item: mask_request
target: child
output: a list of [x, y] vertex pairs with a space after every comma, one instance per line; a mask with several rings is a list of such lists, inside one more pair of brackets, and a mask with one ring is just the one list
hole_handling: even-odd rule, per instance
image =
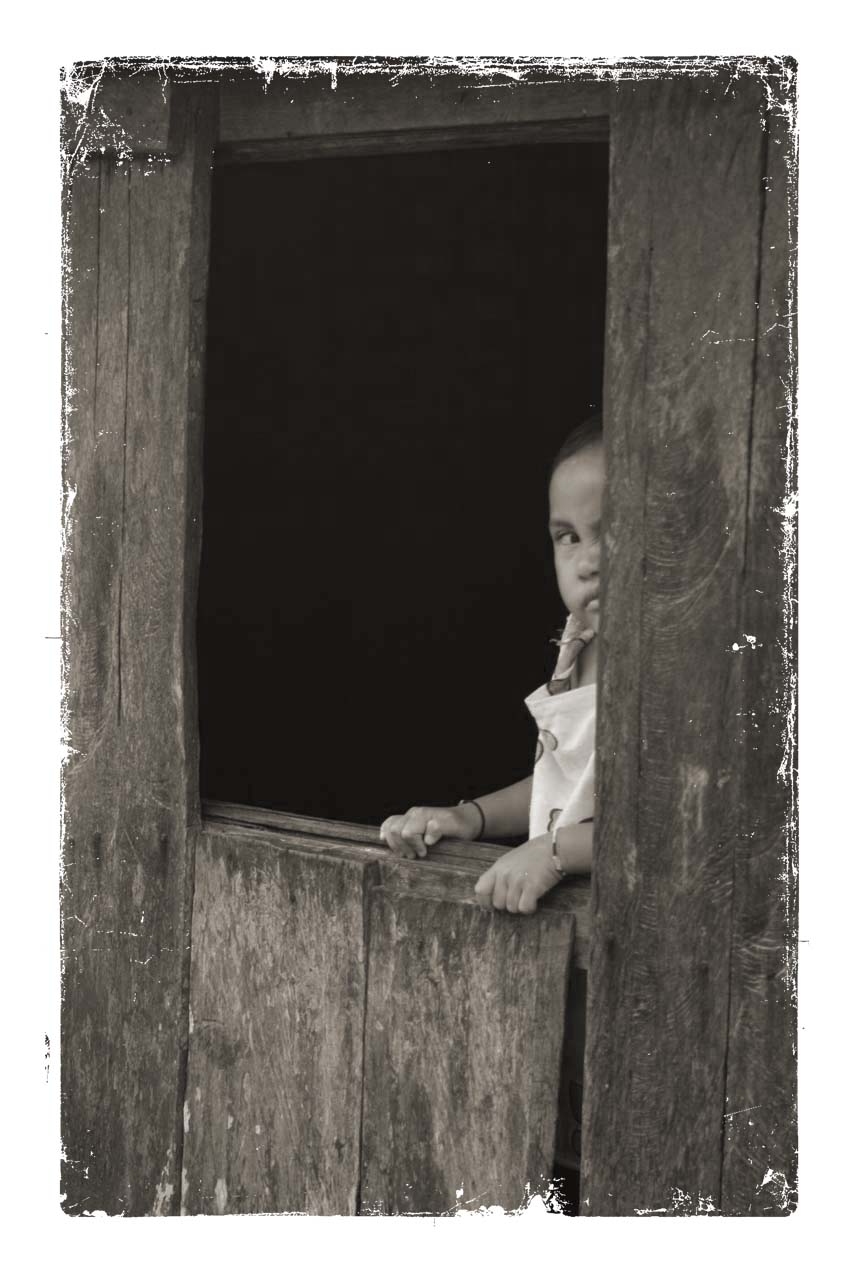
[[[483, 903], [512, 912], [533, 913], [540, 898], [567, 874], [590, 873], [594, 803], [595, 691], [599, 618], [601, 513], [605, 482], [601, 416], [595, 414], [570, 432], [552, 464], [549, 487], [549, 526], [559, 590], [568, 614], [552, 678], [525, 700], [539, 728], [534, 774], [507, 788], [449, 807], [412, 807], [406, 814], [389, 817], [382, 825], [381, 838], [401, 856], [422, 856], [443, 837], [475, 840], [526, 835], [528, 840], [500, 857], [479, 879], [474, 889]], [[577, 1198], [581, 1067], [583, 1051], [583, 984], [571, 978], [567, 1012], [568, 1032], [564, 1058], [556, 1172], [564, 1173], [570, 1194]]]

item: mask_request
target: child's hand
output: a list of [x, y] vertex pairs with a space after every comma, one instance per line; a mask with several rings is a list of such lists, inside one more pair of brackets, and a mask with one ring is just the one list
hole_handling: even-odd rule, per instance
[[394, 852], [408, 858], [426, 856], [429, 848], [445, 836], [473, 841], [480, 829], [481, 817], [474, 803], [466, 803], [455, 807], [412, 807], [405, 814], [388, 817], [381, 827], [380, 836]]
[[562, 878], [554, 866], [550, 834], [543, 834], [505, 853], [480, 877], [475, 887], [476, 894], [482, 903], [514, 913], [532, 913], [536, 911], [538, 900]]

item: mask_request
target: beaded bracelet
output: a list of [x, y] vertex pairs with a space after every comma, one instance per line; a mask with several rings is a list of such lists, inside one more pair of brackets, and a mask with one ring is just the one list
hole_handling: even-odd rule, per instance
[[[559, 858], [557, 850], [557, 835], [560, 825], [552, 829], [551, 849], [555, 868], [561, 877], [570, 875], [570, 871], [564, 868]], [[594, 817], [586, 817], [579, 822], [582, 823], [594, 823]]]
[[468, 799], [462, 799], [458, 805], [473, 805], [477, 810], [481, 819], [481, 827], [473, 840], [479, 840], [483, 837], [486, 827], [486, 821], [484, 812], [481, 806], [476, 800]]
[[557, 834], [559, 830], [557, 826], [552, 830], [551, 849], [554, 866], [560, 877], [564, 877], [569, 875], [567, 870], [563, 867], [558, 855], [557, 846]]

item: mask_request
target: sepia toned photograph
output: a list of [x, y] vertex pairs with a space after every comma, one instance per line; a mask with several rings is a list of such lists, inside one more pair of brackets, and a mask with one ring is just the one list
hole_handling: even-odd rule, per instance
[[331, 57], [112, 59], [62, 68], [63, 425], [62, 696], [68, 750], [62, 773], [61, 1206], [67, 1215], [443, 1216], [538, 1206], [559, 1217], [787, 1216], [797, 1209], [797, 65], [791, 55], [657, 58]]

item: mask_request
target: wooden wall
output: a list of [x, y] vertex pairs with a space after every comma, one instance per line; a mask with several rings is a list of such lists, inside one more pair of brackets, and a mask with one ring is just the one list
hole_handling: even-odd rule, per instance
[[604, 413], [610, 482], [603, 580], [602, 696], [598, 740], [599, 841], [594, 867], [588, 1059], [589, 1091], [583, 1189], [589, 1213], [671, 1212], [782, 1213], [793, 1207], [795, 1138], [792, 847], [792, 763], [785, 753], [792, 701], [782, 510], [790, 424], [785, 392], [793, 381], [789, 340], [789, 133], [781, 93], [761, 126], [767, 100], [760, 82], [745, 77], [737, 82], [688, 80], [620, 86], [612, 119], [608, 325]]
[[179, 153], [143, 158], [87, 157], [73, 116], [66, 115], [66, 155], [70, 162], [65, 185], [66, 296], [64, 477], [67, 507], [63, 594], [66, 714], [71, 755], [64, 773], [62, 1095], [64, 1208], [128, 1214], [172, 1213], [180, 1206], [181, 1102], [186, 1053], [188, 954], [193, 877], [192, 837], [200, 816], [196, 781], [198, 745], [193, 667], [194, 609], [198, 563], [203, 335], [207, 259], [210, 164], [215, 131], [215, 95], [205, 88], [179, 90], [176, 103], [186, 120], [185, 143]]
[[[64, 1209], [134, 1214], [290, 1208], [333, 1212], [450, 1208], [454, 1199], [514, 1203], [550, 1156], [560, 1006], [578, 896], [528, 919], [486, 916], [468, 901], [476, 864], [391, 865], [377, 848], [327, 829], [254, 829], [199, 814], [193, 639], [200, 510], [204, 310], [211, 165], [220, 95], [226, 144], [376, 127], [505, 123], [608, 115], [608, 85], [500, 86], [489, 107], [466, 86], [438, 84], [423, 115], [411, 81], [337, 99], [303, 86], [293, 110], [281, 95], [117, 76], [66, 102], [66, 553], [63, 580], [69, 762], [64, 775], [62, 1100]], [[610, 479], [599, 736], [600, 804], [593, 889], [583, 1198], [585, 1213], [783, 1213], [793, 1208], [795, 1183], [793, 754], [788, 741], [794, 608], [784, 583], [789, 527], [782, 514], [793, 405], [793, 216], [787, 74], [776, 64], [765, 73], [621, 82], [611, 96], [611, 179], [606, 418]], [[532, 972], [546, 971], [547, 992], [526, 1003], [515, 992]], [[501, 1071], [488, 1088], [480, 1077], [498, 1053]]]
[[190, 1051], [185, 1107], [184, 1210], [190, 1213], [306, 1212], [313, 1214], [448, 1212], [470, 1203], [518, 1208], [532, 1191], [545, 1191], [552, 1169], [567, 975], [578, 921], [577, 960], [587, 960], [587, 882], [565, 885], [535, 919], [493, 914], [474, 901], [473, 884], [498, 850], [460, 844], [436, 850], [427, 862], [397, 861], [368, 832], [337, 825], [334, 836], [284, 830], [286, 817], [220, 806], [211, 808], [197, 853], [192, 945]]

